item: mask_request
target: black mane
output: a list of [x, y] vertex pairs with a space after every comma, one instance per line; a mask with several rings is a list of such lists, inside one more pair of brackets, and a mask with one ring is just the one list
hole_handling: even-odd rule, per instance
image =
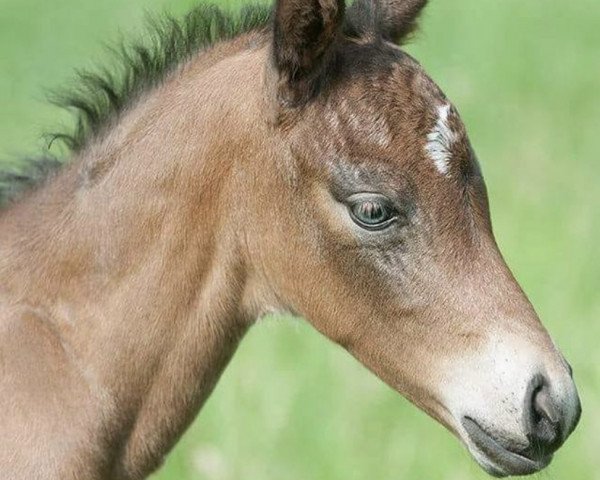
[[[52, 103], [73, 113], [75, 117], [75, 127], [69, 131], [56, 132], [49, 135], [49, 148], [54, 141], [61, 141], [71, 154], [79, 152], [93, 139], [108, 129], [115, 119], [143, 93], [157, 86], [176, 68], [198, 52], [218, 42], [230, 39], [247, 32], [267, 26], [271, 15], [271, 8], [263, 5], [246, 6], [236, 13], [227, 12], [214, 5], [200, 4], [179, 20], [169, 15], [150, 20], [146, 40], [124, 45], [113, 49], [116, 59], [116, 67], [101, 68], [96, 71], [85, 71], [77, 73], [77, 86], [73, 89], [60, 91], [51, 96]], [[21, 192], [37, 184], [61, 166], [61, 162], [46, 153], [42, 158], [25, 159], [19, 162], [20, 166], [0, 168], [0, 207]]]

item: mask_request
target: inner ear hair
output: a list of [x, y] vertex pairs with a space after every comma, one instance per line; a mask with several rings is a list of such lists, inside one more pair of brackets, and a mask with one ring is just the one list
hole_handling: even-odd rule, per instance
[[348, 12], [348, 28], [353, 36], [366, 36], [371, 35], [380, 37], [392, 42], [399, 44], [415, 31], [418, 25], [418, 19], [428, 0], [355, 0]]
[[345, 4], [344, 0], [277, 0], [274, 22], [273, 57], [278, 76], [277, 93], [279, 102], [285, 106], [297, 106], [309, 100], [315, 93], [320, 76], [332, 50], [333, 44], [340, 30], [344, 20]]

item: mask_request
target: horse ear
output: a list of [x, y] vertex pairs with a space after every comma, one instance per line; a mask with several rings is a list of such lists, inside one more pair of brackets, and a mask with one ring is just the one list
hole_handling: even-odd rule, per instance
[[279, 75], [278, 88], [278, 101], [287, 106], [298, 105], [308, 100], [315, 92], [319, 76], [327, 60], [328, 54], [343, 22], [345, 6], [344, 0], [278, 0], [275, 10], [273, 48], [275, 66]]
[[376, 34], [394, 43], [399, 43], [417, 28], [417, 21], [420, 14], [426, 5], [428, 0], [355, 0], [348, 14], [350, 26], [359, 34]]

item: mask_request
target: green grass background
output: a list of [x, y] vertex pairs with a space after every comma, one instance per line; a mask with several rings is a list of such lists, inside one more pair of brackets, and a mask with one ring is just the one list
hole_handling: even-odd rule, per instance
[[[600, 224], [600, 166], [598, 157], [600, 117], [600, 3], [596, 0], [432, 0], [422, 22], [422, 32], [409, 48], [460, 109], [482, 163], [490, 191], [493, 219], [499, 244], [544, 321], [574, 367], [584, 411], [580, 427], [540, 478], [574, 480], [600, 479]], [[185, 480], [431, 479], [464, 480], [486, 478], [452, 436], [381, 383], [345, 353], [298, 320], [270, 318], [252, 329], [200, 416], [155, 478]], [[68, 83], [75, 67], [89, 67], [107, 58], [102, 45], [140, 31], [145, 11], [168, 10], [179, 14], [195, 2], [189, 0], [0, 0], [0, 157], [15, 162], [19, 154], [37, 151], [43, 144], [40, 133], [57, 124], [69, 123], [69, 117], [44, 102], [45, 89]], [[220, 2], [236, 8], [239, 0]]]

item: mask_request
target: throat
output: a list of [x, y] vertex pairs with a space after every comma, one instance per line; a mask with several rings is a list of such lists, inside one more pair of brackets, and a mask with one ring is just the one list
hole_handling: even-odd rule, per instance
[[93, 319], [95, 326], [93, 333], [82, 329], [74, 341], [84, 346], [83, 351], [92, 352], [81, 360], [96, 371], [100, 382], [113, 396], [116, 409], [114, 416], [115, 439], [122, 444], [116, 458], [114, 478], [140, 478], [155, 470], [192, 421], [210, 394], [253, 320], [243, 306], [245, 278], [244, 267], [232, 248], [215, 248], [206, 244], [207, 251], [194, 254], [185, 249], [149, 269], [141, 266], [138, 276], [123, 278], [103, 303], [100, 316]]
[[[142, 358], [145, 366], [137, 366], [145, 371], [137, 376], [138, 382], [127, 382], [122, 377], [115, 390], [121, 398], [120, 411], [117, 416], [122, 425], [128, 425], [126, 431], [120, 432], [123, 443], [116, 462], [114, 476], [118, 478], [140, 478], [155, 470], [193, 420], [202, 406], [213, 390], [221, 374], [227, 365], [247, 329], [247, 324], [234, 316], [220, 317], [200, 315], [179, 322], [178, 333], [170, 336], [169, 345], [159, 349], [160, 355], [149, 354], [137, 358]], [[131, 392], [131, 384], [137, 384], [137, 392]]]

